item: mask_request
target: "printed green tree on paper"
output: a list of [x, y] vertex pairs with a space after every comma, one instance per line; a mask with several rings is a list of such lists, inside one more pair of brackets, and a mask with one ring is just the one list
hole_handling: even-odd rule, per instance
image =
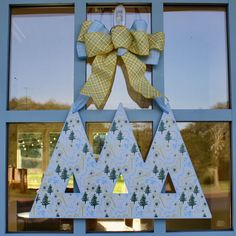
[[145, 192], [148, 196], [149, 193], [151, 193], [149, 185], [147, 185], [145, 191]]
[[70, 130], [68, 123], [69, 122], [65, 122], [65, 124], [63, 130], [65, 133], [65, 135], [67, 131]]
[[165, 125], [163, 121], [161, 121], [158, 131], [162, 132], [160, 133], [162, 134], [166, 129]]
[[99, 184], [96, 189], [96, 193], [99, 195], [101, 192], [102, 194], [101, 186]]
[[179, 151], [182, 155], [183, 154], [186, 152], [184, 144], [181, 144]]
[[189, 199], [188, 204], [188, 205], [192, 207], [192, 210], [193, 208], [196, 204], [195, 198], [193, 194], [192, 193]]
[[113, 180], [114, 183], [114, 179], [115, 180], [117, 176], [116, 175], [116, 169], [115, 171], [114, 167], [110, 173], [109, 177], [112, 181]]
[[69, 178], [68, 172], [66, 168], [64, 168], [61, 174], [61, 179], [65, 180], [63, 181], [65, 182], [67, 178]]
[[197, 195], [199, 193], [199, 189], [197, 185], [196, 185], [193, 192]]
[[117, 140], [121, 141], [120, 142], [124, 139], [123, 135], [121, 131], [120, 130], [117, 136]]
[[171, 139], [172, 139], [171, 135], [172, 134], [168, 131], [165, 137], [166, 141], [168, 141], [168, 144]]
[[36, 199], [36, 204], [40, 199], [39, 194], [37, 194]]
[[83, 152], [86, 154], [89, 152], [88, 145], [89, 144], [85, 143], [83, 148]]
[[75, 140], [75, 135], [73, 131], [72, 130], [69, 136], [69, 141], [70, 139], [73, 143], [74, 138]]
[[88, 194], [85, 192], [83, 195], [81, 200], [86, 204], [86, 203], [89, 199], [88, 198]]
[[104, 169], [104, 173], [107, 174], [110, 172], [109, 167], [107, 164]]
[[47, 191], [51, 196], [51, 194], [53, 191], [52, 185], [50, 184]]
[[90, 202], [90, 205], [94, 207], [94, 210], [96, 206], [100, 204], [99, 203], [97, 200], [97, 196], [94, 194]]
[[139, 205], [143, 207], [144, 210], [144, 207], [149, 203], [147, 203], [145, 195], [143, 194], [140, 200]]
[[158, 172], [158, 167], [155, 165], [153, 169], [153, 173], [156, 175]]
[[56, 170], [55, 170], [58, 175], [61, 173], [61, 168], [59, 164], [58, 164], [56, 168]]
[[179, 200], [183, 203], [187, 200], [184, 192], [182, 192], [182, 193]]
[[49, 205], [50, 203], [50, 202], [48, 198], [47, 194], [45, 194], [42, 200], [41, 204], [44, 206], [45, 206], [46, 209], [47, 205]]
[[162, 183], [165, 178], [165, 172], [163, 168], [162, 167], [159, 173], [158, 178], [158, 179], [162, 181]]
[[136, 193], [134, 192], [132, 195], [130, 200], [135, 204], [136, 201], [138, 201]]
[[136, 144], [133, 144], [132, 149], [131, 147], [131, 152], [134, 154], [138, 151], [137, 148]]
[[117, 129], [118, 129], [115, 121], [113, 121], [112, 125], [111, 130], [113, 133], [114, 134]]

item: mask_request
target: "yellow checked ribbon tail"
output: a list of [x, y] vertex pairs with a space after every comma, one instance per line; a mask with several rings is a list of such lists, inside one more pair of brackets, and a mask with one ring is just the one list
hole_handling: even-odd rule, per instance
[[133, 54], [129, 52], [120, 57], [123, 59], [126, 69], [129, 82], [133, 89], [144, 97], [148, 99], [151, 99], [160, 96], [160, 94], [148, 81], [145, 76], [146, 69], [146, 65], [142, 62], [134, 55]]
[[96, 56], [92, 64], [92, 72], [87, 81], [81, 90], [81, 94], [89, 96], [92, 98], [95, 104], [98, 109], [102, 109], [104, 106], [111, 92], [112, 87], [113, 85], [116, 67], [117, 59], [116, 53], [114, 50], [113, 52], [108, 54], [109, 55], [100, 55]]

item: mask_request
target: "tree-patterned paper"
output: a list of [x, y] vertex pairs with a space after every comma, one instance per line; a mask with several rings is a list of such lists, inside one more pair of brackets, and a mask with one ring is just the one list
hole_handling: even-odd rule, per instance
[[[106, 137], [99, 159], [95, 159], [78, 112], [74, 113], [70, 111], [50, 161], [48, 168], [45, 173], [30, 213], [30, 218], [146, 218], [163, 219], [186, 218], [211, 218], [211, 214], [186, 148], [171, 110], [168, 114], [163, 113], [145, 163], [143, 160], [137, 143], [133, 134], [132, 129], [124, 109], [120, 104], [116, 113], [109, 132]], [[65, 193], [68, 182], [72, 175], [78, 186], [78, 191], [74, 193]], [[127, 189], [124, 193], [117, 193], [113, 190], [121, 177]], [[164, 192], [167, 175], [172, 180], [175, 191], [174, 193]]]

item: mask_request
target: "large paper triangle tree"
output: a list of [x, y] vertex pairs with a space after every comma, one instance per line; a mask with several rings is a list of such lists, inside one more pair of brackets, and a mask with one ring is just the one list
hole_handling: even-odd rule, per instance
[[[131, 125], [121, 104], [116, 113], [106, 138], [97, 163], [94, 156], [78, 112], [74, 113], [70, 111], [50, 161], [48, 168], [45, 173], [29, 216], [35, 218], [150, 218], [160, 218], [164, 219], [175, 218], [211, 218], [211, 214], [186, 148], [171, 111], [167, 114], [163, 113], [146, 161], [144, 162], [132, 131]], [[66, 187], [71, 176], [75, 179], [79, 189], [79, 193], [65, 193]], [[175, 189], [174, 193], [163, 192], [163, 186], [168, 175], [172, 181]], [[125, 192], [114, 191], [121, 180], [125, 188]]]

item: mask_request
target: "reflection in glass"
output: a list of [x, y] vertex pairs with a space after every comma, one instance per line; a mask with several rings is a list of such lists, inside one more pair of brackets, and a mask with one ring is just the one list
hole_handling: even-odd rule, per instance
[[197, 174], [211, 211], [213, 218], [209, 220], [167, 220], [167, 230], [170, 231], [204, 230], [220, 230], [231, 229], [231, 176], [230, 131], [229, 123], [223, 122], [213, 123], [215, 122], [199, 122], [195, 123], [177, 123], [181, 129], [181, 132]]
[[9, 109], [18, 110], [45, 110], [68, 109], [73, 100], [73, 76], [74, 54], [74, 16], [72, 7], [29, 7], [25, 8], [13, 8], [11, 18], [11, 41], [9, 89]]
[[172, 108], [189, 109], [227, 108], [229, 106], [228, 101], [228, 72], [227, 49], [227, 33], [226, 20], [227, 18], [225, 8], [214, 7], [181, 7], [165, 7], [164, 18], [164, 29], [166, 41], [164, 53], [165, 67], [165, 95], [171, 100]]
[[60, 132], [54, 132], [49, 134], [50, 146], [50, 153], [49, 156], [50, 154], [50, 158], [56, 145], [60, 135]]
[[[8, 232], [35, 231], [72, 231], [72, 220], [58, 219], [29, 219], [29, 212], [32, 206], [36, 193], [40, 186], [43, 174], [46, 169], [50, 159], [50, 157], [60, 133], [63, 124], [57, 123], [30, 123], [26, 124], [10, 124], [8, 128], [8, 209]], [[71, 180], [67, 190], [73, 191], [73, 182]]]
[[[130, 219], [118, 220], [110, 219], [106, 220], [102, 219], [92, 219], [86, 221], [87, 232], [96, 231], [94, 232], [111, 231], [153, 231], [153, 220], [145, 219]], [[97, 160], [104, 144], [105, 137], [110, 127], [110, 123], [87, 123], [86, 126], [87, 135], [90, 143], [97, 158]], [[152, 141], [152, 123], [146, 122], [141, 123], [131, 123], [133, 130], [134, 135], [136, 139], [139, 149], [142, 155], [144, 160], [145, 160]], [[114, 191], [119, 191], [124, 192], [126, 191], [124, 182], [121, 177], [120, 180], [115, 187]]]
[[[122, 70], [124, 67], [122, 60], [118, 60], [118, 64], [116, 68], [116, 72], [114, 82], [111, 93], [105, 106], [104, 109], [116, 109], [121, 101], [125, 108], [136, 109], [140, 109], [140, 106], [137, 104], [142, 104], [142, 107], [151, 109], [150, 101], [146, 99], [138, 97], [139, 98], [135, 98], [136, 102], [132, 100], [128, 92], [125, 81], [124, 74]], [[113, 19], [115, 6], [88, 6], [87, 11], [87, 19], [93, 21], [98, 20], [104, 23], [106, 27], [110, 30], [113, 26]], [[151, 31], [151, 7], [147, 5], [143, 6], [125, 6], [126, 12], [126, 26], [130, 29], [135, 19], [142, 19], [146, 21], [148, 25], [147, 32], [150, 33]], [[151, 70], [151, 66], [147, 66], [147, 70], [145, 75], [148, 81], [152, 84]], [[91, 66], [92, 60], [88, 60], [87, 67], [87, 80], [91, 72]], [[93, 103], [87, 109], [96, 109]]]
[[42, 147], [43, 149], [42, 141], [42, 137], [41, 133], [19, 133], [18, 136], [18, 148], [19, 152], [17, 156], [17, 166], [20, 168], [41, 168], [42, 162]]

